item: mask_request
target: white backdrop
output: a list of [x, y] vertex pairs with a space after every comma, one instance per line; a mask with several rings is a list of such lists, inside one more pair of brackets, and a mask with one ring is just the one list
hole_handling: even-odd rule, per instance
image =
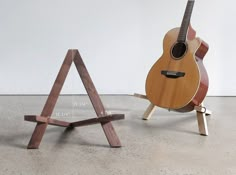
[[[162, 43], [164, 35], [169, 29], [180, 26], [187, 0], [170, 1], [162, 0], [39, 0], [0, 0], [0, 94], [48, 94], [67, 51], [70, 48], [78, 48], [81, 54], [99, 93], [108, 94], [131, 94], [135, 92], [144, 93], [146, 75], [151, 67], [162, 53]], [[198, 35], [210, 45], [210, 49], [205, 58], [205, 66], [208, 71], [210, 80], [209, 95], [236, 95], [235, 58], [233, 53], [235, 44], [234, 44], [236, 24], [234, 19], [236, 13], [234, 0], [217, 1], [213, 0], [196, 0], [191, 21], [192, 25], [196, 30]], [[62, 91], [63, 94], [86, 93], [73, 65]]]

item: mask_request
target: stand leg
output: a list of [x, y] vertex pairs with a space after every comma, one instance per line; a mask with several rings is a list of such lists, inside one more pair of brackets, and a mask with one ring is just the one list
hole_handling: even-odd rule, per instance
[[[142, 117], [143, 120], [149, 120], [152, 116], [152, 115], [156, 109], [156, 106], [154, 104], [150, 103], [148, 107], [145, 111]], [[140, 98], [148, 100], [146, 96], [147, 95], [137, 94], [139, 93], [134, 93], [134, 96]]]
[[[89, 97], [91, 101], [95, 111], [98, 117], [102, 117], [106, 115], [105, 109], [100, 98], [92, 81], [80, 55], [78, 51], [76, 49], [76, 53], [74, 61], [75, 65], [83, 83]], [[111, 122], [106, 122], [108, 123], [101, 123], [103, 129], [109, 143], [111, 147], [121, 147], [121, 144], [119, 139]]]
[[[206, 118], [206, 110], [207, 112], [206, 108], [201, 105], [200, 106], [196, 106], [195, 108], [197, 116], [199, 131], [200, 134], [206, 136], [208, 135], [208, 130]], [[212, 112], [208, 111], [208, 115], [212, 114], [210, 113]]]
[[[42, 111], [41, 116], [51, 116], [52, 113], [59, 95], [65, 80], [68, 73], [73, 60], [73, 56], [71, 51], [70, 53], [68, 50], [68, 52], [54, 83], [50, 93]], [[46, 123], [40, 123], [38, 122], [31, 137], [30, 141], [27, 148], [30, 149], [37, 149], [39, 146], [48, 124]]]
[[156, 109], [156, 106], [154, 104], [150, 103], [148, 107], [144, 113], [143, 116], [143, 120], [149, 120]]

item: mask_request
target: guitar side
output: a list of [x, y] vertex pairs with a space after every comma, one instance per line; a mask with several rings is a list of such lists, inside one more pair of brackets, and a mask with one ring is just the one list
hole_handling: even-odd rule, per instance
[[[208, 76], [203, 64], [203, 58], [208, 50], [208, 46], [205, 42], [198, 38], [195, 38], [195, 32], [190, 25], [188, 33], [187, 51], [182, 59], [177, 60], [172, 58], [171, 51], [172, 47], [176, 42], [179, 31], [179, 28], [176, 28], [169, 31], [165, 36], [163, 44], [163, 54], [157, 62], [153, 66], [149, 72], [146, 81], [146, 93], [149, 100], [155, 105], [160, 107], [178, 111], [183, 112], [187, 112], [193, 110], [195, 105], [199, 105], [204, 99], [208, 89]], [[183, 72], [185, 75], [182, 77], [176, 78], [172, 78], [165, 76], [161, 73], [163, 70], [167, 70], [179, 72]]]

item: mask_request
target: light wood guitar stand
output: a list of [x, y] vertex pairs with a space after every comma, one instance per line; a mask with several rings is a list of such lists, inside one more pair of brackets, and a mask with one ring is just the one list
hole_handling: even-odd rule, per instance
[[[195, 106], [195, 108], [194, 108], [197, 114], [198, 125], [199, 129], [199, 133], [202, 135], [207, 136], [208, 134], [208, 130], [206, 118], [206, 115], [211, 115], [212, 113], [211, 111], [206, 109], [203, 105], [199, 105], [201, 106]], [[151, 102], [145, 111], [142, 117], [143, 120], [149, 120], [156, 109], [157, 106], [156, 106], [153, 104]], [[144, 95], [139, 94], [135, 93], [134, 96], [139, 98], [146, 99], [148, 100], [146, 96]]]
[[[27, 121], [36, 122], [37, 124], [33, 133], [30, 141], [27, 148], [30, 149], [37, 149], [39, 146], [46, 129], [48, 125], [60, 126], [61, 127], [71, 128], [89, 125], [96, 124], [100, 123], [103, 129], [109, 143], [111, 147], [121, 147], [120, 141], [112, 125], [111, 121], [116, 120], [124, 119], [124, 114], [115, 114], [107, 115], [106, 111], [92, 81], [80, 55], [78, 50], [68, 50], [67, 54], [58, 74], [41, 114], [42, 115], [25, 115], [24, 118]], [[51, 119], [51, 116], [59, 95], [72, 63], [73, 61], [75, 65], [82, 81], [92, 104], [95, 111], [98, 117], [80, 121], [72, 122], [60, 121], [55, 119]]]

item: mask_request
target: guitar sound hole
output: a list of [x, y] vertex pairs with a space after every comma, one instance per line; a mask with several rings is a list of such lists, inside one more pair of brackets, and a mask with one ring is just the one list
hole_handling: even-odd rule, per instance
[[177, 43], [172, 47], [172, 55], [174, 58], [175, 59], [181, 59], [185, 54], [187, 50], [187, 47], [185, 43], [179, 43], [181, 42]]

